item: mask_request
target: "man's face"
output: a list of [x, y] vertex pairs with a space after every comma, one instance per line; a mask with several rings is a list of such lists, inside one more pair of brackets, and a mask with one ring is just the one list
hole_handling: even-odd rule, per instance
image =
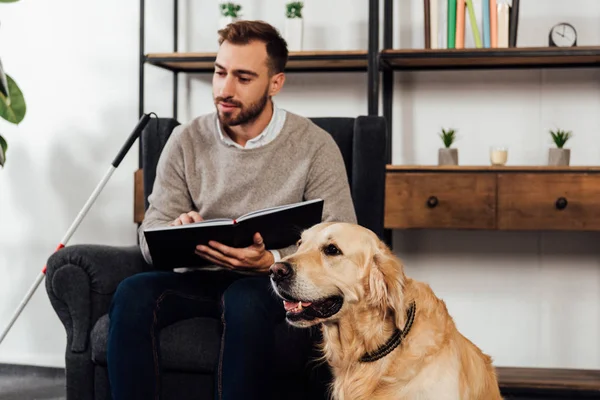
[[270, 96], [279, 90], [278, 85], [272, 83], [277, 81], [277, 77], [270, 77], [267, 61], [268, 57], [265, 44], [261, 42], [255, 41], [245, 45], [236, 45], [226, 41], [221, 45], [216, 58], [213, 80], [213, 97], [220, 121], [227, 126], [232, 126], [250, 123], [256, 119], [263, 111]]

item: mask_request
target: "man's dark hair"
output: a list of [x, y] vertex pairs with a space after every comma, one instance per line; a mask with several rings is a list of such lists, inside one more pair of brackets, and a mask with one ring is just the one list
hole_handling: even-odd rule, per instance
[[288, 58], [287, 43], [273, 26], [265, 22], [256, 20], [255, 21], [245, 20], [241, 20], [230, 24], [218, 31], [219, 37], [219, 46], [225, 41], [238, 45], [247, 44], [254, 40], [264, 42], [269, 60], [269, 69], [272, 74], [276, 74], [284, 71]]

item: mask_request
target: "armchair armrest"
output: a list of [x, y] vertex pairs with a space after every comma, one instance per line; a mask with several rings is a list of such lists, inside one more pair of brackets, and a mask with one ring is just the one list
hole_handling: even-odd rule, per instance
[[150, 269], [149, 265], [145, 262], [138, 246], [124, 247], [118, 247], [102, 245], [72, 245], [64, 248], [50, 256], [47, 263], [46, 280], [46, 289], [51, 303], [59, 318], [65, 327], [67, 335], [67, 344], [72, 352], [83, 352], [87, 350], [90, 331], [97, 320], [108, 311], [113, 294], [121, 281], [130, 276]]

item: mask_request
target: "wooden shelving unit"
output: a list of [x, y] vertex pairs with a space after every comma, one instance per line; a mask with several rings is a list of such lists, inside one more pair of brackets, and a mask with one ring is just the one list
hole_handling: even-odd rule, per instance
[[[396, 83], [394, 77], [396, 72], [483, 70], [549, 69], [564, 68], [600, 68], [600, 46], [591, 46], [568, 48], [532, 47], [473, 49], [396, 49], [393, 44], [394, 0], [384, 0], [383, 37], [383, 48], [379, 53], [379, 69], [382, 75], [382, 108], [388, 129], [386, 200], [385, 224], [389, 234], [391, 229], [447, 229], [600, 231], [600, 166], [577, 166], [561, 167], [539, 166], [459, 166], [391, 165], [391, 154], [393, 135], [393, 100]], [[566, 398], [600, 398], [600, 370], [588, 370], [549, 368], [529, 368], [497, 367], [500, 385], [506, 394], [544, 393], [552, 397], [557, 390]]]
[[542, 47], [540, 48], [513, 48], [469, 49], [415, 50], [383, 49], [380, 54], [381, 65], [382, 69], [403, 70], [416, 70], [420, 71], [433, 70], [488, 69], [537, 68], [559, 68], [600, 67], [600, 47], [554, 48]]
[[[286, 72], [354, 72], [356, 71], [366, 72], [368, 66], [367, 51], [356, 50], [358, 51], [318, 51], [290, 52]], [[210, 73], [214, 71], [214, 64], [217, 53], [153, 53], [146, 55], [146, 62], [153, 65], [175, 72], [198, 73]]]

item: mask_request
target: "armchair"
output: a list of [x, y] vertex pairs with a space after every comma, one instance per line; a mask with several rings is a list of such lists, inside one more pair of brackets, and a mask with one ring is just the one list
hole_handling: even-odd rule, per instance
[[[46, 290], [52, 306], [66, 329], [67, 343], [65, 351], [67, 400], [111, 399], [106, 363], [106, 344], [109, 322], [107, 314], [113, 294], [119, 283], [127, 277], [152, 268], [143, 259], [138, 246], [117, 247], [113, 246], [80, 244], [66, 247], [50, 256], [47, 263]], [[360, 116], [356, 118], [312, 118], [314, 122], [333, 136], [342, 153], [349, 180], [358, 223], [370, 229], [383, 238], [386, 126], [382, 117]], [[213, 371], [218, 357], [221, 327], [219, 319], [195, 318], [166, 327], [161, 333], [160, 345], [163, 357], [163, 399], [213, 399]], [[311, 365], [290, 365], [290, 352], [312, 352], [311, 332], [307, 330], [293, 330], [298, 339], [294, 348], [277, 343], [277, 371], [282, 371], [272, 379], [281, 399], [315, 399], [325, 397], [320, 381]], [[152, 189], [157, 161], [164, 145], [172, 131], [179, 123], [172, 119], [160, 119], [149, 123], [142, 134], [143, 208], [148, 206], [147, 199]], [[292, 329], [284, 322], [277, 329]]]

